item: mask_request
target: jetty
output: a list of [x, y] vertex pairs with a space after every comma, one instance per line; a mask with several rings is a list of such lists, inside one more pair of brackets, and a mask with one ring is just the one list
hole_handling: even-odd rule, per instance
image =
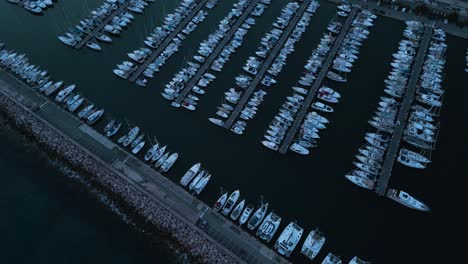
[[380, 196], [385, 196], [387, 188], [391, 175], [392, 170], [404, 130], [408, 120], [408, 116], [411, 106], [411, 104], [414, 98], [418, 82], [422, 69], [427, 49], [429, 45], [432, 35], [432, 28], [426, 26], [423, 36], [415, 61], [408, 84], [406, 91], [404, 95], [400, 110], [398, 114], [396, 123], [393, 134], [389, 143], [389, 146], [385, 156], [381, 172], [375, 183], [374, 188], [375, 192]]
[[102, 30], [115, 16], [123, 12], [123, 10], [129, 6], [131, 2], [130, 1], [126, 1], [122, 3], [122, 5], [113, 12], [96, 27], [80, 41], [73, 47], [76, 49], [80, 49], [89, 41], [93, 38], [94, 38], [96, 34]]
[[258, 3], [261, 0], [253, 0], [241, 16], [237, 20], [219, 43], [212, 53], [207, 57], [203, 65], [199, 68], [197, 72], [192, 78], [185, 86], [178, 97], [176, 98], [175, 102], [180, 104], [183, 99], [187, 96], [192, 89], [197, 83], [198, 81], [209, 68], [213, 63], [216, 58], [217, 58], [224, 48], [232, 38], [236, 32], [250, 14], [253, 9]]
[[315, 95], [322, 83], [322, 82], [326, 75], [340, 47], [343, 40], [351, 25], [353, 20], [357, 13], [358, 9], [357, 7], [354, 7], [349, 14], [346, 21], [343, 26], [332, 47], [328, 54], [328, 56], [318, 74], [308, 94], [296, 116], [294, 121], [287, 134], [279, 150], [280, 154], [286, 154], [290, 145], [298, 131], [304, 118], [308, 111], [313, 99], [315, 98]]
[[312, 0], [304, 0], [292, 19], [290, 21], [287, 27], [283, 32], [281, 37], [278, 41], [273, 49], [261, 66], [254, 78], [250, 84], [244, 92], [241, 99], [239, 101], [224, 124], [224, 128], [230, 129], [232, 125], [242, 110], [257, 86], [258, 86], [265, 73], [268, 69], [280, 51], [294, 29], [296, 25], [309, 5]]
[[[117, 191], [116, 195], [125, 197], [127, 202], [147, 217], [149, 221], [164, 227], [184, 245], [190, 250], [204, 252], [200, 254], [211, 262], [240, 263], [290, 263], [266, 245], [257, 240], [228, 219], [217, 213], [201, 201], [167, 178], [91, 127], [80, 121], [77, 117], [42, 95], [9, 73], [0, 68], [0, 110], [7, 113], [18, 124], [25, 124], [25, 129], [32, 131], [43, 145], [51, 145], [48, 147], [76, 166], [81, 166], [92, 169], [94, 179], [103, 182], [104, 187]], [[219, 251], [223, 253], [227, 259], [212, 259]]]
[[138, 78], [153, 61], [160, 55], [173, 40], [186, 26], [195, 16], [205, 5], [209, 0], [200, 0], [196, 6], [178, 25], [164, 40], [158, 47], [157, 49], [153, 50], [152, 54], [147, 57], [144, 61], [130, 76], [128, 80], [134, 83]]

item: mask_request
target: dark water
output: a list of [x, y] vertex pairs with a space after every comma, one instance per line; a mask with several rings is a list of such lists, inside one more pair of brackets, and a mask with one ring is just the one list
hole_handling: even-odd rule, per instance
[[[195, 114], [172, 108], [160, 95], [161, 88], [196, 50], [200, 41], [204, 40], [226, 14], [234, 1], [221, 1], [201, 26], [187, 38], [179, 53], [173, 56], [155, 79], [144, 89], [117, 78], [111, 71], [116, 63], [126, 59], [126, 53], [138, 47], [149, 30], [160, 22], [164, 14], [172, 11], [179, 1], [160, 1], [154, 4], [125, 31], [99, 54], [86, 49], [77, 51], [62, 45], [56, 38], [70, 23], [75, 24], [91, 8], [99, 4], [100, 0], [62, 2], [41, 17], [36, 17], [4, 1], [0, 2], [0, 37], [9, 47], [27, 53], [31, 61], [46, 68], [55, 78], [76, 83], [80, 92], [115, 116], [130, 120], [180, 154], [179, 161], [168, 176], [175, 181], [194, 163], [199, 161], [215, 175], [201, 198], [210, 205], [216, 200], [221, 186], [229, 190], [241, 189], [241, 195], [254, 202], [262, 195], [268, 200], [275, 211], [284, 218], [282, 228], [290, 221], [296, 220], [307, 232], [318, 226], [326, 235], [327, 241], [317, 260], [321, 259], [330, 251], [346, 260], [356, 255], [377, 263], [444, 263], [457, 259], [459, 233], [464, 229], [459, 219], [466, 205], [463, 192], [466, 181], [462, 158], [467, 141], [460, 126], [466, 112], [464, 104], [468, 79], [463, 72], [464, 50], [468, 45], [467, 40], [450, 37], [444, 86], [447, 90], [442, 117], [438, 148], [433, 154], [433, 165], [421, 173], [396, 165], [390, 185], [408, 191], [429, 204], [434, 211], [426, 214], [413, 211], [354, 186], [342, 177], [352, 168], [352, 162], [358, 147], [364, 143], [363, 135], [368, 129], [367, 121], [376, 107], [379, 96], [383, 95], [383, 81], [390, 69], [391, 53], [396, 50], [398, 41], [402, 38], [403, 23], [381, 17], [376, 20], [347, 84], [337, 87], [343, 98], [333, 114], [327, 117], [332, 123], [324, 132], [317, 149], [308, 157], [300, 157], [291, 153], [283, 156], [263, 148], [259, 142], [269, 123], [301, 74], [302, 68], [334, 14], [334, 4], [324, 1], [312, 20], [307, 32], [296, 46], [296, 52], [288, 56], [288, 65], [281, 75], [279, 83], [268, 90], [268, 95], [255, 119], [249, 122], [245, 135], [238, 136], [210, 124], [206, 118], [213, 116], [224, 92], [233, 85], [233, 77], [241, 71], [241, 64], [255, 51], [258, 41], [270, 26], [286, 1], [273, 1], [259, 22], [247, 35], [247, 42], [236, 54], [203, 97]], [[80, 188], [45, 164], [39, 170], [41, 175], [55, 174], [55, 183], [30, 180], [34, 188], [44, 187], [31, 197], [54, 195], [63, 203], [59, 214], [70, 220], [60, 225], [53, 240], [40, 241], [44, 247], [54, 248], [54, 240], [71, 239], [78, 245], [89, 243], [88, 238], [80, 235], [78, 223], [84, 222], [94, 230], [107, 230], [108, 222], [119, 224], [118, 217], [106, 212], [94, 199], [69, 201], [66, 197], [77, 195], [88, 195]], [[124, 255], [122, 262], [151, 261], [166, 263], [170, 254], [147, 247], [137, 234], [120, 222], [120, 227], [97, 233], [93, 240], [102, 242], [91, 247], [100, 258], [105, 259], [113, 252]], [[18, 174], [27, 179], [37, 179], [33, 170], [20, 170], [6, 157], [2, 157], [2, 171]], [[42, 232], [44, 228], [20, 221], [13, 217], [7, 220], [14, 228]], [[24, 212], [35, 212], [33, 200], [18, 202], [14, 198], [7, 204], [13, 208], [25, 208]], [[10, 240], [31, 250], [36, 250], [37, 244], [21, 244], [30, 237], [26, 232], [23, 237], [11, 236]], [[37, 221], [46, 223], [55, 212], [36, 213]], [[109, 231], [115, 240], [126, 244], [106, 248]], [[96, 208], [90, 212], [79, 210], [80, 214], [61, 210], [74, 207]], [[298, 263], [309, 263], [296, 250], [291, 259]], [[25, 154], [18, 154], [24, 162], [43, 164]], [[72, 258], [73, 251], [60, 250], [60, 258]], [[24, 183], [11, 181], [9, 191], [21, 188]], [[10, 136], [2, 140], [2, 145], [14, 140]], [[16, 152], [21, 153], [29, 148], [18, 146]], [[59, 191], [72, 185], [67, 193]]]
[[143, 232], [138, 232], [134, 224], [123, 211], [113, 204], [105, 194], [92, 187], [82, 176], [71, 171], [58, 161], [48, 157], [23, 136], [17, 134], [7, 126], [4, 120], [0, 118], [0, 143], [2, 147], [0, 154], [0, 167], [2, 178], [0, 197], [0, 207], [2, 214], [0, 221], [2, 263], [121, 263], [154, 263], [155, 258], [163, 263], [180, 263], [184, 261], [184, 256], [176, 253], [164, 238], [153, 235], [150, 240]]

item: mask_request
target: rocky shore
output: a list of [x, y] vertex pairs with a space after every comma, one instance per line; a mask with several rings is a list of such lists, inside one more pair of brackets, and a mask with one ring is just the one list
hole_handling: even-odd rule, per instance
[[150, 224], [159, 230], [168, 234], [189, 254], [194, 262], [207, 263], [238, 263], [233, 257], [225, 252], [214, 243], [210, 241], [192, 226], [182, 220], [137, 189], [134, 185], [127, 182], [122, 176], [79, 146], [74, 143], [22, 105], [0, 91], [0, 114], [11, 121], [12, 125], [25, 133], [51, 154], [57, 155], [75, 169], [83, 172], [90, 177], [92, 181], [99, 184], [126, 207], [143, 218]]

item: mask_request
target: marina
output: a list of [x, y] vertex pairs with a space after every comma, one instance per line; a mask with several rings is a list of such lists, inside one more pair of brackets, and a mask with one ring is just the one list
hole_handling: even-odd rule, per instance
[[[146, 27], [154, 23], [152, 17], [138, 19], [120, 43], [98, 53], [87, 51], [74, 51], [59, 43], [52, 45], [49, 50], [56, 49], [68, 66], [58, 67], [62, 59], [48, 61], [33, 47], [23, 46], [6, 34], [6, 45], [0, 44], [9, 53], [6, 65], [15, 74], [22, 71], [17, 62], [21, 60], [31, 81], [47, 73], [25, 60], [21, 51], [48, 68], [58, 79], [45, 79], [26, 87], [2, 69], [0, 75], [2, 91], [60, 131], [80, 148], [95, 156], [127, 182], [174, 214], [193, 230], [216, 246], [214, 257], [225, 254], [242, 263], [302, 263], [310, 260], [325, 263], [367, 263], [353, 256], [357, 254], [373, 263], [388, 263], [406, 255], [413, 261], [419, 256], [410, 254], [405, 247], [418, 241], [418, 234], [434, 227], [434, 215], [440, 215], [439, 190], [428, 192], [444, 161], [447, 148], [436, 142], [447, 142], [447, 110], [442, 103], [448, 94], [440, 86], [447, 87], [452, 99], [456, 82], [447, 79], [461, 77], [455, 68], [464, 70], [466, 66], [466, 48], [460, 39], [447, 36], [448, 54], [439, 51], [446, 33], [426, 23], [413, 65], [400, 53], [391, 53], [397, 44], [410, 46], [419, 41], [404, 42], [412, 34], [407, 22], [403, 42], [399, 43], [403, 24], [375, 13], [378, 19], [370, 20], [374, 14], [362, 6], [333, 4], [322, 0], [306, 34], [293, 36], [301, 43], [295, 47], [287, 38], [282, 46], [276, 41], [272, 51], [278, 51], [274, 57], [267, 56], [251, 81], [235, 74], [238, 69], [255, 61], [249, 58], [258, 42], [250, 40], [263, 36], [278, 19], [286, 3], [240, 0], [232, 3], [217, 3], [221, 16], [209, 16], [209, 5], [216, 5], [217, 1], [206, 1], [208, 21], [196, 31], [191, 29], [176, 38], [190, 35], [165, 67], [159, 67], [156, 87], [137, 89], [116, 78], [109, 71], [119, 57], [147, 36]], [[189, 99], [196, 112], [174, 111], [160, 94], [179, 70], [190, 68], [191, 75], [175, 98], [173, 107]], [[226, 124], [238, 107], [218, 98], [230, 87], [227, 78], [246, 86], [238, 100], [245, 103], [228, 128]], [[373, 222], [392, 221], [393, 225], [381, 233], [407, 236], [408, 240], [399, 245], [396, 238], [389, 238], [384, 247], [378, 248], [369, 242], [377, 230]], [[257, 114], [243, 137], [221, 132], [206, 121], [217, 103], [217, 115], [227, 119], [210, 118], [210, 121], [238, 133], [239, 117]], [[215, 63], [240, 29], [250, 32], [232, 54], [232, 59], [224, 69]], [[317, 66], [307, 56], [328, 42], [330, 49], [312, 80], [309, 69]], [[352, 172], [354, 183], [389, 199], [372, 199], [372, 192], [360, 192], [345, 174], [350, 164], [357, 167]], [[214, 36], [219, 37], [208, 56], [194, 55], [193, 49], [201, 48]], [[292, 34], [302, 17], [297, 10], [281, 37]], [[153, 15], [164, 20], [181, 2], [177, 1], [170, 7], [163, 6]], [[139, 86], [145, 86], [152, 67], [142, 70], [135, 80]], [[351, 214], [356, 216], [357, 226], [336, 220]], [[118, 69], [136, 68], [138, 61], [118, 63]], [[358, 58], [343, 50], [342, 43], [348, 48], [354, 46], [360, 53]], [[394, 129], [383, 125], [388, 116], [396, 117]], [[369, 249], [359, 249], [355, 244], [357, 234]], [[204, 105], [198, 102], [203, 95], [193, 91], [195, 86], [210, 92], [203, 94]], [[404, 94], [396, 88], [403, 86], [403, 76], [410, 77]], [[219, 30], [226, 21], [232, 21], [221, 39]], [[218, 20], [230, 11], [240, 15], [227, 20]], [[276, 127], [288, 129], [283, 142]], [[423, 216], [402, 207], [432, 212]], [[395, 256], [384, 258], [384, 250], [395, 250]], [[191, 250], [203, 248], [189, 246], [190, 255], [204, 256]], [[365, 16], [375, 25], [360, 27], [360, 23], [368, 23]], [[258, 84], [246, 95], [256, 77]], [[47, 39], [57, 32], [51, 32], [38, 39]], [[281, 72], [283, 66], [285, 73], [278, 77], [270, 72]], [[254, 111], [243, 114], [246, 104]], [[375, 115], [367, 119], [372, 112], [378, 99]], [[397, 75], [395, 69], [411, 73]], [[311, 212], [302, 211], [307, 202]], [[301, 9], [308, 1], [297, 2]], [[309, 141], [303, 141], [306, 128]], [[363, 42], [370, 30], [373, 26], [369, 39]], [[381, 94], [384, 77], [385, 95]], [[252, 108], [251, 100], [260, 103]], [[390, 41], [382, 41], [388, 33]], [[84, 77], [76, 79], [76, 71]], [[374, 179], [365, 180], [370, 175], [376, 175]], [[294, 52], [282, 52], [292, 47]], [[448, 67], [443, 68], [447, 56]], [[369, 218], [369, 211], [377, 214]], [[58, 11], [51, 9], [52, 17]], [[302, 157], [289, 152], [310, 156]]]

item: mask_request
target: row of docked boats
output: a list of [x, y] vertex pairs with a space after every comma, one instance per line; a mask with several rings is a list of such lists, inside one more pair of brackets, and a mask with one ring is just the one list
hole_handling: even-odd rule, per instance
[[[327, 118], [322, 115], [335, 111], [331, 105], [337, 104], [341, 98], [341, 94], [329, 86], [323, 85], [316, 91], [315, 99], [311, 104], [311, 111], [308, 112], [303, 120], [299, 131], [295, 136], [295, 140], [289, 147], [290, 150], [302, 155], [308, 155], [312, 147], [317, 147], [320, 131], [324, 130], [329, 122]], [[353, 66], [358, 57], [360, 48], [370, 33], [369, 28], [373, 25], [373, 21], [377, 16], [365, 8], [357, 12], [339, 47], [332, 64], [329, 69], [326, 76], [332, 76], [350, 73]], [[353, 8], [350, 4], [339, 5], [337, 13], [339, 17], [347, 17]], [[312, 78], [306, 77], [300, 80], [305, 84], [314, 82], [318, 73], [314, 70]], [[328, 28], [331, 34], [335, 34], [336, 27], [342, 29], [342, 25], [332, 22]], [[322, 57], [315, 65], [321, 65], [321, 61], [324, 61]], [[334, 81], [343, 81], [343, 79], [329, 78]], [[291, 117], [295, 116], [294, 111], [290, 111]], [[312, 69], [317, 70], [317, 68]]]
[[[279, 229], [282, 218], [272, 211], [267, 214], [269, 203], [262, 201], [259, 207], [255, 211], [255, 206], [240, 198], [240, 191], [237, 190], [231, 193], [227, 192], [223, 192], [213, 206], [214, 211], [218, 212], [222, 215], [242, 225], [246, 224], [249, 231], [254, 232], [256, 236], [267, 243], [271, 241]], [[275, 250], [285, 257], [289, 257], [299, 243], [304, 231], [296, 222], [290, 222], [283, 230], [278, 237], [274, 245]], [[322, 232], [317, 229], [310, 231], [302, 245], [301, 253], [312, 260], [317, 256], [325, 242], [325, 238]], [[188, 179], [192, 178], [196, 174], [200, 164], [198, 163], [193, 166], [181, 179], [181, 184], [185, 186], [188, 184]], [[325, 258], [322, 263], [342, 263], [336, 261], [341, 261], [338, 257], [330, 253]], [[360, 261], [356, 256], [354, 261]], [[360, 262], [349, 262], [352, 263], [362, 263]]]
[[53, 6], [54, 4], [52, 0], [27, 0], [23, 2], [19, 0], [8, 0], [8, 2], [15, 4], [21, 4], [23, 8], [34, 14], [39, 15], [43, 13], [43, 11]]
[[[124, 147], [130, 149], [133, 155], [138, 155], [147, 145], [151, 146], [146, 150], [145, 155], [141, 155], [141, 159], [148, 163], [153, 168], [158, 169], [162, 172], [168, 172], [173, 166], [178, 159], [178, 153], [176, 152], [171, 153], [167, 150], [167, 146], [161, 143], [156, 140], [146, 139], [147, 138], [138, 126], [132, 126], [125, 135], [124, 134], [117, 139], [117, 143], [122, 145]], [[122, 122], [115, 120], [111, 120], [104, 128], [104, 133], [108, 138], [112, 138], [122, 128]]]
[[[347, 80], [346, 75], [351, 72], [353, 66], [358, 57], [360, 47], [362, 46], [363, 42], [367, 38], [370, 33], [369, 28], [373, 26], [373, 21], [377, 16], [370, 11], [365, 9], [358, 12], [352, 22], [351, 27], [344, 38], [338, 51], [337, 55], [334, 59], [330, 69], [327, 73], [327, 78], [338, 82], [346, 82]], [[351, 5], [342, 5], [338, 6], [339, 12], [346, 13], [348, 15], [351, 9]]]
[[200, 194], [204, 189], [210, 180], [211, 178], [211, 174], [206, 170], [201, 167], [201, 163], [197, 163], [191, 167], [183, 176], [180, 180], [180, 184], [183, 186], [188, 188], [192, 194]]
[[[58, 105], [72, 113], [78, 110], [85, 103], [86, 99], [78, 94], [74, 93], [76, 86], [73, 84], [65, 86], [63, 81], [54, 82], [49, 76], [46, 70], [42, 70], [38, 67], [28, 62], [28, 59], [25, 54], [19, 54], [14, 51], [7, 51], [0, 44], [0, 66], [8, 70], [38, 92], [46, 96], [52, 96]], [[81, 109], [77, 116], [89, 125], [95, 124], [104, 115], [104, 109], [96, 109], [93, 104], [91, 104]]]
[[[254, 78], [262, 78], [261, 82], [263, 86], [268, 87], [276, 83], [275, 77], [280, 73], [288, 55], [293, 52], [295, 43], [298, 42], [309, 24], [310, 19], [317, 9], [319, 5], [317, 1], [311, 1], [305, 9], [298, 22], [294, 25], [290, 25], [290, 21], [295, 15], [301, 6], [296, 2], [290, 2], [283, 7], [280, 14], [273, 23], [273, 29], [266, 33], [262, 39], [254, 56], [250, 56], [243, 67], [244, 73], [235, 77], [235, 82], [238, 88], [231, 88], [225, 94], [225, 99], [216, 113], [221, 118], [210, 118], [209, 120], [218, 125], [224, 125], [223, 119], [228, 119], [235, 107], [243, 95], [243, 89], [250, 89]], [[264, 96], [267, 94], [262, 88], [253, 93], [242, 110], [239, 113], [240, 120], [238, 120], [230, 127], [231, 131], [237, 134], [243, 134], [247, 124], [247, 121], [253, 118], [257, 112], [258, 108], [263, 101]], [[282, 44], [279, 54], [273, 54], [276, 58], [271, 65], [264, 65], [265, 61], [270, 60], [271, 52], [285, 32], [291, 29], [285, 29], [289, 26], [293, 26], [291, 33], [284, 44]], [[259, 72], [261, 67], [264, 67], [263, 72]], [[263, 76], [266, 70], [267, 74]]]
[[[322, 37], [317, 47], [313, 50], [311, 55], [304, 66], [304, 74], [300, 78], [297, 85], [292, 87], [293, 93], [287, 97], [280, 109], [273, 119], [264, 135], [263, 146], [275, 151], [277, 151], [287, 134], [299, 110], [303, 106], [305, 98], [310, 91], [304, 87], [310, 88], [318, 73], [327, 57], [336, 37], [335, 34], [339, 34], [342, 24], [337, 21], [331, 21], [327, 27], [327, 32]], [[306, 123], [303, 129], [307, 130], [303, 136], [302, 140], [295, 140], [289, 149], [305, 155], [309, 153], [309, 148], [316, 146], [316, 142], [318, 137], [318, 128], [308, 129], [307, 127], [310, 122]], [[324, 117], [316, 112], [312, 112], [305, 118], [311, 122], [323, 124], [319, 127], [323, 127], [329, 121]], [[316, 102], [311, 106], [321, 112], [331, 112], [334, 110], [331, 107], [320, 102]], [[332, 88], [324, 87], [321, 88], [324, 93]]]
[[[390, 136], [393, 132], [397, 121], [397, 116], [401, 103], [398, 101], [402, 96], [406, 90], [417, 51], [421, 40], [423, 28], [421, 23], [415, 21], [413, 22], [408, 22], [404, 34], [405, 38], [400, 41], [398, 47], [398, 51], [392, 54], [393, 60], [391, 64], [392, 69], [385, 80], [385, 96], [381, 96], [374, 116], [368, 122], [375, 131], [366, 133], [365, 138], [367, 144], [361, 147], [356, 157], [358, 161], [353, 162], [356, 168], [345, 176], [349, 180], [353, 183], [363, 188], [370, 190], [374, 188], [374, 184], [381, 171], [382, 165], [390, 140]], [[406, 37], [411, 35], [411, 38]]]
[[[223, 18], [218, 25], [218, 29], [213, 33], [209, 35], [207, 39], [201, 42], [196, 55], [193, 56], [193, 61], [188, 61], [185, 67], [177, 73], [169, 83], [165, 85], [165, 90], [160, 94], [166, 99], [172, 101], [181, 97], [181, 100], [174, 101], [171, 105], [175, 107], [182, 107], [191, 111], [195, 110], [198, 103], [199, 96], [205, 94], [206, 87], [215, 79], [215, 75], [209, 71], [206, 67], [201, 66], [214, 60], [213, 65], [218, 65], [217, 71], [221, 71], [222, 66], [219, 61], [226, 62], [232, 53], [242, 45], [244, 37], [247, 33], [255, 24], [255, 18], [261, 15], [266, 7], [270, 2], [270, 0], [261, 0], [260, 2], [252, 0], [240, 0], [234, 4], [228, 15]], [[243, 17], [245, 12], [249, 12], [247, 17], [242, 21], [236, 22]], [[181, 92], [187, 89], [191, 91], [182, 97]], [[225, 43], [229, 41], [224, 47], [221, 47], [223, 41]], [[248, 7], [252, 5], [256, 6], [253, 9]]]
[[[127, 54], [133, 62], [125, 61], [117, 65], [117, 68], [113, 70], [114, 74], [124, 79], [128, 79], [136, 71], [140, 69], [144, 63], [151, 59], [153, 60], [142, 72], [143, 76], [136, 79], [136, 84], [143, 87], [147, 85], [147, 78], [154, 78], [154, 74], [160, 71], [160, 69], [166, 62], [168, 58], [178, 51], [183, 41], [190, 33], [194, 31], [201, 22], [203, 22], [208, 14], [208, 11], [202, 8], [210, 9], [213, 8], [217, 1], [208, 1], [182, 0], [174, 13], [166, 15], [163, 21], [163, 25], [155, 27], [149, 35], [144, 39], [144, 46]], [[157, 56], [153, 59], [154, 54], [159, 49], [163, 49]]]
[[71, 27], [64, 35], [58, 36], [58, 39], [64, 44], [68, 46], [75, 47], [86, 41], [86, 46], [91, 49], [97, 51], [101, 51], [103, 47], [98, 43], [111, 43], [113, 39], [109, 36], [118, 36], [135, 18], [132, 13], [137, 14], [143, 13], [143, 10], [147, 7], [149, 2], [154, 2], [154, 0], [130, 0], [126, 1], [116, 0], [106, 0], [102, 5], [91, 11], [89, 15], [84, 19], [80, 20], [79, 24]]

